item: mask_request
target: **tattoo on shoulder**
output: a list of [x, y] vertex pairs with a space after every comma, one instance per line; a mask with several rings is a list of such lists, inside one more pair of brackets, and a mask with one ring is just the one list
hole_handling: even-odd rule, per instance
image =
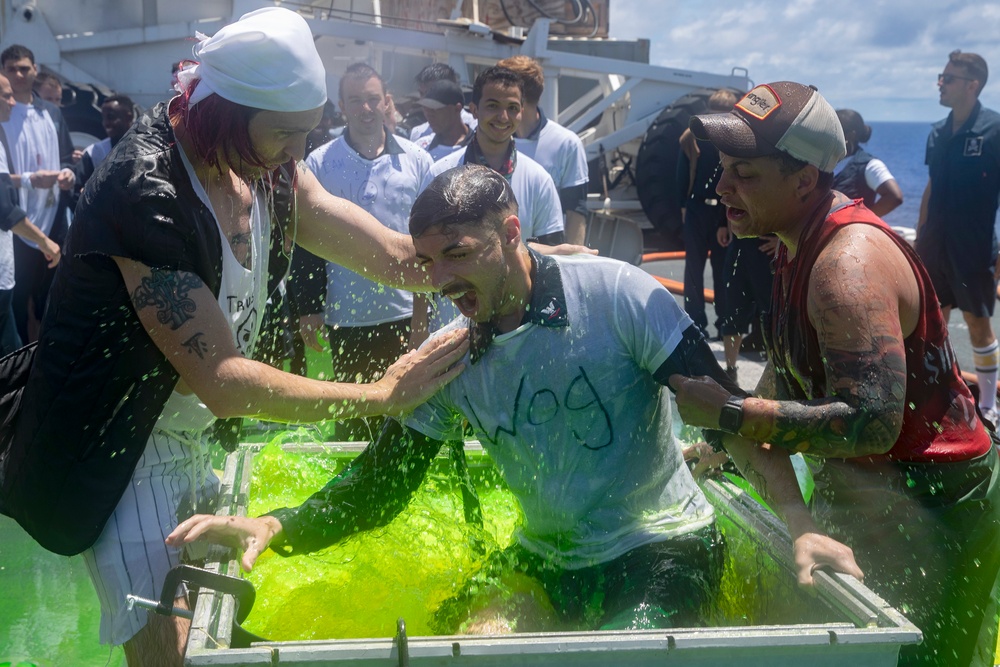
[[202, 286], [202, 282], [197, 276], [190, 273], [152, 269], [150, 277], [143, 279], [132, 295], [132, 301], [137, 313], [141, 308], [155, 307], [158, 322], [168, 326], [173, 330], [177, 330], [192, 317], [196, 309], [196, 303], [190, 296], [191, 291]]
[[203, 333], [199, 332], [182, 343], [182, 344], [189, 352], [197, 355], [199, 359], [204, 359], [205, 355], [208, 351], [208, 346], [203, 340]]

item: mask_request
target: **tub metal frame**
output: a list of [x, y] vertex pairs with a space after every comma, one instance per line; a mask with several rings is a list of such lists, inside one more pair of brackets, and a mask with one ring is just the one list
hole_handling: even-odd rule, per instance
[[[600, 665], [696, 665], [700, 667], [731, 667], [737, 657], [740, 667], [802, 665], [807, 659], [811, 667], [838, 667], [850, 663], [852, 667], [895, 666], [900, 645], [920, 642], [920, 630], [854, 577], [822, 571], [815, 573], [817, 602], [826, 605], [839, 620], [831, 623], [601, 632], [523, 633], [491, 637], [469, 636], [406, 637], [313, 641], [255, 643], [249, 648], [230, 648], [232, 623], [237, 611], [233, 596], [205, 590], [198, 595], [184, 664], [192, 666], [215, 665], [307, 666], [328, 665], [367, 667], [378, 665], [450, 666], [471, 665], [486, 667], [569, 665], [585, 667]], [[718, 512], [739, 525], [766, 537], [758, 543], [793, 578], [790, 537], [782, 522], [743, 491], [728, 481], [708, 480], [702, 487]], [[245, 445], [227, 457], [222, 482], [218, 515], [246, 515], [254, 455], [260, 447]], [[240, 577], [239, 557], [233, 549], [212, 547], [205, 570]], [[332, 443], [328, 445], [286, 445], [288, 451], [361, 451], [358, 443]], [[469, 442], [468, 450], [481, 449], [477, 442]]]

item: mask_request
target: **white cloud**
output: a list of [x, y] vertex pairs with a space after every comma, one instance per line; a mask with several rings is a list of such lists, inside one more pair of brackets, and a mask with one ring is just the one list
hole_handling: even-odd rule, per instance
[[1000, 108], [1000, 1], [920, 0], [893, 2], [886, 0], [798, 0], [788, 3], [754, 0], [738, 4], [721, 0], [611, 0], [611, 36], [624, 39], [649, 38], [651, 63], [682, 69], [728, 74], [733, 67], [747, 67], [754, 82], [788, 79], [816, 85], [835, 106], [856, 108], [869, 120], [935, 120], [948, 112], [937, 104], [936, 74], [943, 69], [948, 53], [956, 48], [981, 54], [997, 73], [981, 97], [985, 106]]

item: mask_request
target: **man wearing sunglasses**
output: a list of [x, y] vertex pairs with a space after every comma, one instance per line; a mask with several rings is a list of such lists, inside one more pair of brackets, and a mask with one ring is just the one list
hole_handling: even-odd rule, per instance
[[949, 55], [949, 62], [938, 78], [941, 105], [952, 109], [947, 118], [934, 125], [928, 139], [926, 154], [930, 177], [922, 199], [917, 230], [916, 248], [929, 272], [946, 321], [953, 307], [960, 309], [969, 329], [975, 370], [980, 391], [979, 405], [984, 417], [995, 425], [997, 421], [996, 387], [1000, 362], [1000, 349], [990, 319], [994, 312], [1000, 266], [994, 225], [1000, 192], [1000, 114], [981, 105], [978, 98], [987, 80], [988, 66], [981, 56], [956, 50]]

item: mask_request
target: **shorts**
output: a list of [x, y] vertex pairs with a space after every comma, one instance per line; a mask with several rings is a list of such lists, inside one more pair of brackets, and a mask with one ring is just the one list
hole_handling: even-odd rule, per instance
[[545, 558], [527, 550], [518, 543], [493, 554], [483, 568], [459, 595], [446, 601], [436, 613], [431, 625], [436, 633], [455, 634], [467, 618], [474, 601], [492, 588], [502, 596], [507, 591], [496, 586], [505, 573], [523, 574], [538, 583], [547, 595], [560, 622], [571, 629], [644, 629], [700, 626], [706, 609], [714, 600], [720, 585], [725, 557], [724, 540], [714, 523], [692, 532], [638, 547], [609, 562], [574, 570], [557, 568]]
[[997, 257], [997, 242], [995, 237], [990, 241], [965, 243], [955, 238], [949, 237], [942, 242], [937, 241], [929, 234], [925, 237], [918, 237], [915, 247], [929, 275], [942, 308], [956, 307], [960, 310], [977, 317], [992, 317], [997, 299], [997, 282], [994, 278], [994, 268]]
[[[196, 513], [213, 513], [220, 484], [212, 469], [207, 447], [201, 434], [180, 434], [154, 430], [137, 465], [130, 483], [97, 541], [91, 548], [82, 553], [101, 605], [100, 640], [102, 644], [123, 645], [145, 626], [148, 612], [137, 607], [128, 611], [125, 596], [131, 594], [158, 601], [167, 572], [181, 562], [190, 560], [187, 551], [167, 546], [163, 541], [180, 521]], [[197, 548], [204, 553], [205, 547], [198, 543]]]

